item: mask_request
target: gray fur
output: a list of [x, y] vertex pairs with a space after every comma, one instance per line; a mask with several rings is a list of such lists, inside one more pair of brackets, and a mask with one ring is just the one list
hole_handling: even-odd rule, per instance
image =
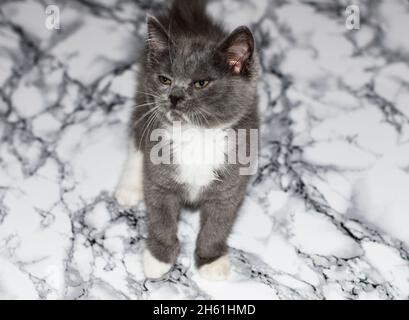
[[[175, 119], [179, 119], [182, 113], [202, 127], [213, 127], [223, 124], [235, 129], [258, 129], [256, 81], [258, 70], [258, 63], [254, 48], [254, 41], [250, 31], [245, 27], [238, 28], [229, 35], [205, 14], [203, 1], [182, 1], [176, 0], [168, 13], [159, 16], [147, 18], [148, 38], [146, 49], [143, 55], [142, 68], [139, 78], [136, 99], [139, 106], [133, 112], [131, 124], [131, 132], [136, 147], [144, 152], [144, 198], [147, 208], [148, 235], [147, 246], [151, 252], [158, 260], [168, 263], [175, 261], [179, 248], [176, 232], [179, 213], [182, 207], [186, 205], [198, 207], [201, 213], [201, 229], [197, 239], [195, 258], [198, 266], [214, 261], [227, 252], [226, 242], [245, 194], [249, 177], [239, 175], [239, 165], [230, 165], [219, 173], [220, 180], [214, 181], [201, 193], [197, 201], [190, 203], [186, 196], [186, 186], [180, 184], [174, 179], [175, 165], [153, 165], [148, 156], [154, 143], [149, 141], [150, 132], [154, 129], [162, 127], [167, 121], [165, 114], [168, 110], [173, 110]], [[242, 53], [240, 74], [235, 74], [227, 60]], [[192, 85], [193, 80], [212, 79], [206, 88], [197, 90]], [[164, 85], [157, 79], [160, 74], [175, 80], [170, 87]], [[154, 121], [149, 121], [150, 117], [145, 115], [152, 107], [160, 105]], [[195, 117], [198, 108], [206, 115], [206, 119]], [[172, 105], [169, 96], [176, 97], [177, 105]], [[156, 103], [153, 105], [144, 105], [148, 103]]]

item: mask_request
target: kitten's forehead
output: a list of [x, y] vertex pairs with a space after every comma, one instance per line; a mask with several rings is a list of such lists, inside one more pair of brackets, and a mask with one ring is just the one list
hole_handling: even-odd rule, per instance
[[212, 71], [213, 63], [212, 62], [215, 48], [211, 44], [207, 44], [200, 42], [188, 40], [185, 40], [175, 44], [169, 53], [170, 57], [169, 61], [171, 65], [171, 71], [174, 76], [184, 77], [189, 78], [195, 75], [204, 75]]

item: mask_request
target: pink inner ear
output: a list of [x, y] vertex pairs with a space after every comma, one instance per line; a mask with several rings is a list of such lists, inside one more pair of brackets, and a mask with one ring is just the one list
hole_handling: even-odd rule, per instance
[[239, 43], [231, 46], [228, 50], [227, 61], [229, 65], [234, 73], [239, 74], [241, 71], [243, 66], [243, 62], [247, 60], [249, 57], [249, 50], [248, 46], [246, 42], [241, 42]]
[[241, 71], [242, 67], [242, 63], [240, 61], [234, 60], [228, 60], [228, 63], [231, 68], [232, 69], [234, 73], [239, 74]]

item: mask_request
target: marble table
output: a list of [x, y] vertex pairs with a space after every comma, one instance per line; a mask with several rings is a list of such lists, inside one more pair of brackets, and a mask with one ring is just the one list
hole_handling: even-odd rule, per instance
[[400, 0], [358, 1], [361, 17], [359, 30], [348, 30], [345, 25], [346, 1], [239, 0], [211, 1], [207, 10], [230, 29], [245, 23], [253, 30], [262, 65], [260, 81], [261, 147], [259, 169], [250, 186], [239, 219], [229, 240], [233, 270], [229, 281], [209, 282], [199, 277], [192, 258], [198, 227], [198, 213], [187, 211], [182, 213], [179, 232], [182, 249], [178, 262], [167, 276], [155, 281], [145, 280], [140, 260], [146, 234], [144, 205], [127, 210], [120, 207], [112, 196], [126, 153], [126, 126], [134, 101], [135, 75], [140, 67], [136, 59], [144, 41], [146, 12], [162, 7], [163, 1], [99, 0], [53, 1], [60, 9], [60, 28], [50, 30], [45, 27], [47, 0], [3, 1], [0, 8], [0, 299], [409, 299], [409, 36], [409, 2]]

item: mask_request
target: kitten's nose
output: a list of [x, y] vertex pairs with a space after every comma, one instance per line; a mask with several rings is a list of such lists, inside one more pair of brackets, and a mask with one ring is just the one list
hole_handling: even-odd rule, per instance
[[172, 107], [176, 107], [176, 106], [180, 101], [184, 99], [182, 95], [175, 95], [173, 94], [169, 96], [170, 102], [171, 100]]
[[184, 92], [183, 88], [179, 86], [174, 86], [176, 87], [173, 87], [169, 95], [169, 97], [171, 104], [171, 108], [175, 108], [179, 102], [180, 103], [183, 99], [184, 101]]

